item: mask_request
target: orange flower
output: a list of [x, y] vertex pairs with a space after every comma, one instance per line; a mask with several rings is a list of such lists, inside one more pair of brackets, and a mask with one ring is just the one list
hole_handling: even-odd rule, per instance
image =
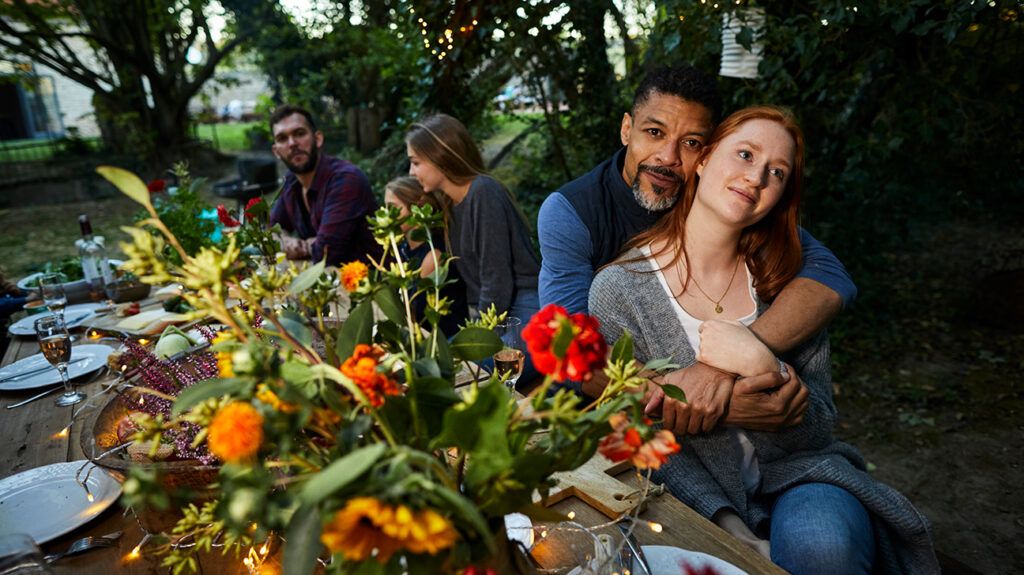
[[[680, 447], [671, 432], [666, 430], [654, 431], [648, 426], [650, 422], [646, 420], [640, 428], [630, 425], [628, 418], [623, 413], [617, 413], [610, 416], [608, 422], [614, 430], [601, 440], [598, 451], [613, 462], [629, 459], [637, 469], [657, 469], [668, 460], [668, 456], [679, 451]], [[644, 442], [644, 436], [649, 436], [648, 440]]]
[[343, 287], [349, 292], [353, 292], [357, 290], [360, 284], [368, 275], [368, 267], [362, 262], [358, 261], [354, 261], [346, 264], [340, 269], [339, 274]]
[[[357, 497], [348, 501], [343, 509], [337, 512], [325, 527], [320, 539], [331, 552], [341, 552], [347, 560], [363, 561], [372, 557], [381, 564], [385, 564], [396, 551], [404, 548], [415, 554], [427, 553], [434, 554], [453, 545], [458, 535], [448, 520], [430, 508], [414, 512], [404, 505], [393, 507], [371, 497]], [[373, 556], [373, 549], [377, 549], [377, 556]]]
[[667, 430], [660, 430], [654, 433], [653, 437], [642, 445], [632, 459], [635, 466], [640, 469], [658, 469], [663, 463], [667, 462], [669, 456], [680, 451], [680, 445], [676, 442], [673, 433]]
[[263, 418], [251, 404], [238, 401], [227, 404], [218, 411], [208, 428], [208, 445], [211, 453], [223, 461], [231, 463], [251, 460], [257, 453], [263, 441]]
[[379, 360], [383, 353], [380, 349], [364, 344], [357, 344], [352, 356], [345, 360], [340, 369], [342, 373], [351, 379], [361, 390], [366, 396], [372, 407], [380, 407], [384, 402], [383, 396], [400, 394], [400, 388], [397, 383], [377, 371]]

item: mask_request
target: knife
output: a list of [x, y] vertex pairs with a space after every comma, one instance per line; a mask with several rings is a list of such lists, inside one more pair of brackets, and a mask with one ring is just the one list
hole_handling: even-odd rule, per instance
[[[47, 371], [51, 369], [56, 369], [53, 365], [49, 364], [24, 372], [20, 372], [8, 377], [0, 379], [0, 383], [5, 383], [19, 381]], [[82, 357], [72, 360], [68, 364], [68, 366], [82, 362], [92, 358], [90, 355], [86, 357]]]
[[[622, 523], [617, 524], [624, 537], [625, 547], [624, 551], [628, 550], [627, 555], [636, 560], [636, 563], [639, 568], [638, 572], [647, 575], [652, 575], [651, 571], [641, 547], [631, 532], [631, 527], [628, 527]], [[633, 562], [628, 560], [627, 567], [631, 567]]]

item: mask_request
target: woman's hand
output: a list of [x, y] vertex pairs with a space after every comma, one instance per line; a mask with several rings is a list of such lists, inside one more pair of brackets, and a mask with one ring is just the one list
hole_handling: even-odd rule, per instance
[[724, 371], [747, 377], [779, 371], [779, 364], [773, 352], [745, 326], [736, 321], [726, 320], [709, 320], [702, 323], [699, 330], [701, 337], [700, 351], [698, 361]]

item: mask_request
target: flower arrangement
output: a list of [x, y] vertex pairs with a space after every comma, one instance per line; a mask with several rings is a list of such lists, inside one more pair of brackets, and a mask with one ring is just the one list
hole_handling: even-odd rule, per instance
[[[449, 258], [440, 258], [433, 273], [424, 279], [398, 252], [404, 222], [425, 229], [441, 225], [441, 216], [429, 207], [413, 207], [405, 218], [393, 207], [382, 208], [369, 219], [375, 236], [386, 252], [381, 262], [345, 264], [337, 273], [318, 263], [304, 268], [244, 264], [241, 232], [230, 235], [223, 247], [207, 246], [188, 254], [154, 211], [145, 183], [124, 170], [102, 166], [98, 171], [151, 214], [136, 228], [125, 228], [134, 241], [121, 245], [129, 259], [124, 266], [148, 283], [181, 283], [194, 315], [227, 326], [212, 342], [206, 365], [216, 366], [208, 379], [181, 387], [164, 415], [145, 419], [136, 437], [145, 438], [195, 426], [188, 449], [205, 449], [222, 464], [215, 499], [200, 506], [184, 501], [184, 515], [171, 534], [196, 543], [188, 548], [167, 543], [155, 549], [176, 574], [195, 568], [193, 553], [219, 542], [239, 550], [276, 532], [285, 538], [283, 561], [285, 573], [310, 573], [319, 559], [332, 572], [402, 573], [414, 564], [418, 573], [487, 572], [505, 513], [539, 514], [534, 493], [546, 494], [554, 473], [578, 468], [599, 449], [615, 457], [632, 459], [640, 468], [656, 467], [677, 445], [648, 426], [636, 394], [624, 393], [645, 383], [640, 370], [668, 367], [661, 362], [637, 365], [628, 336], [616, 343], [610, 354], [593, 318], [551, 306], [534, 316], [522, 333], [545, 381], [518, 404], [496, 374], [485, 378], [475, 363], [502, 349], [494, 328], [503, 318], [491, 311], [467, 323], [449, 342], [436, 327], [450, 304], [439, 291], [448, 281]], [[588, 405], [558, 381], [586, 379], [602, 367], [610, 382], [599, 399]], [[143, 504], [166, 496], [152, 478], [135, 473], [125, 491], [130, 503]], [[347, 317], [340, 326], [330, 320], [342, 289], [349, 297]], [[453, 383], [460, 370], [470, 370], [477, 380], [457, 392]], [[414, 317], [412, 300], [425, 297], [424, 317]], [[168, 249], [176, 252], [180, 265], [165, 257]], [[229, 294], [242, 303], [229, 305]]]

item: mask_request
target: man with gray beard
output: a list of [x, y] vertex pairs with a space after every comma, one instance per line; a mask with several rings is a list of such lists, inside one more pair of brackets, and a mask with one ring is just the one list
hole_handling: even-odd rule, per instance
[[[563, 306], [570, 313], [587, 312], [590, 286], [597, 270], [617, 257], [628, 240], [651, 227], [680, 197], [687, 181], [694, 178], [700, 152], [713, 130], [722, 106], [714, 80], [690, 66], [660, 68], [649, 72], [636, 91], [631, 110], [623, 115], [620, 131], [623, 148], [588, 173], [548, 195], [537, 218], [542, 260], [538, 286], [541, 307], [553, 303]], [[708, 432], [721, 421], [748, 429], [774, 430], [799, 423], [807, 404], [807, 393], [798, 379], [772, 373], [760, 378], [745, 378], [734, 385], [718, 385], [722, 381], [736, 378], [699, 363], [665, 375], [662, 383], [681, 387], [689, 401], [685, 403], [663, 398], [660, 388], [651, 388], [647, 411], [662, 413], [666, 427], [679, 434]], [[750, 328], [779, 356], [823, 329], [844, 305], [853, 301], [857, 290], [838, 258], [801, 228], [804, 268]], [[599, 375], [577, 389], [593, 397], [599, 394], [606, 381]]]

